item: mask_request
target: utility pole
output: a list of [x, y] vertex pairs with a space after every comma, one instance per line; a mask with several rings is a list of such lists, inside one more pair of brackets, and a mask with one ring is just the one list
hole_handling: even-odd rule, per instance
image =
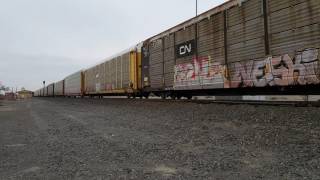
[[198, 0], [196, 0], [196, 17], [198, 14]]
[[45, 96], [45, 81], [43, 81], [43, 85], [44, 87], [43, 92], [43, 96]]

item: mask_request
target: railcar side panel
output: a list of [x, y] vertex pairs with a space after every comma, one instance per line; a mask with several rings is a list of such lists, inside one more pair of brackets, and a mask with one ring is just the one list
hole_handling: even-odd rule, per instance
[[54, 83], [53, 83], [47, 86], [47, 96], [52, 97], [54, 96], [54, 90], [55, 86], [54, 88]]
[[83, 85], [84, 87], [83, 72], [81, 71], [79, 71], [65, 78], [65, 96], [82, 96], [83, 94]]
[[165, 89], [170, 90], [174, 89], [173, 88], [174, 80], [174, 74], [175, 56], [175, 49], [174, 44], [175, 46], [174, 40], [175, 42], [175, 38], [174, 34], [169, 34], [171, 35], [166, 36], [163, 38], [164, 44], [164, 48], [163, 52], [164, 56], [164, 78], [164, 85]]
[[62, 80], [60, 81], [55, 83], [54, 86], [54, 96], [63, 96], [64, 94], [64, 80]]
[[149, 58], [149, 70], [150, 80], [149, 80], [151, 88], [155, 90], [162, 90], [163, 88], [163, 72], [164, 68], [163, 63], [163, 43], [162, 39], [159, 39], [154, 41], [149, 44], [149, 53], [150, 51]]
[[121, 94], [125, 95], [135, 93], [137, 93], [138, 83], [138, 58], [136, 50], [131, 50], [133, 51], [128, 51], [121, 54], [105, 62], [90, 68], [85, 71], [85, 86], [86, 94], [91, 95], [114, 94], [120, 95]]
[[154, 91], [169, 91], [173, 89], [178, 92], [188, 90], [205, 92], [205, 90], [248, 88], [254, 89], [259, 87], [284, 87], [302, 85], [316, 85], [320, 84], [319, 50], [320, 46], [320, 0], [249, 0], [243, 1], [239, 4], [234, 0], [211, 10], [200, 16], [177, 26], [145, 41], [143, 48], [142, 75], [145, 90]]

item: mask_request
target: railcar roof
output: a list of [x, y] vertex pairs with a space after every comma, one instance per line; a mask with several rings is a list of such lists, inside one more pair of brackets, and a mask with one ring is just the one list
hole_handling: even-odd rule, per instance
[[137, 50], [137, 46], [138, 47], [143, 43], [138, 43], [133, 46], [113, 55], [106, 58], [98, 62], [93, 65], [92, 65], [88, 68], [84, 69], [84, 71], [90, 69], [94, 67], [96, 67], [96, 66], [111, 60], [117, 57], [130, 52], [133, 51]]
[[169, 29], [150, 38], [145, 41], [152, 41], [161, 38], [170, 34], [178, 31], [186, 27], [188, 27], [195, 23], [200, 21], [213, 15], [223, 11], [230, 8], [234, 6], [241, 5], [242, 1], [243, 2], [248, 0], [230, 0], [226, 2], [203, 13], [195, 17], [181, 23]]

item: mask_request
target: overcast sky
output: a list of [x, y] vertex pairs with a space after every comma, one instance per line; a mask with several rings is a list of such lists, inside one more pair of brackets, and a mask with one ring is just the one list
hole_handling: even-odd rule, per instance
[[[19, 88], [24, 87], [28, 89], [33, 90], [40, 88], [44, 79], [48, 84], [57, 81], [78, 70], [88, 67], [145, 39], [163, 31], [194, 16], [195, 14], [195, 0], [99, 0], [0, 0], [0, 81], [5, 85]], [[227, 0], [199, 0], [199, 12], [203, 12], [226, 1]]]

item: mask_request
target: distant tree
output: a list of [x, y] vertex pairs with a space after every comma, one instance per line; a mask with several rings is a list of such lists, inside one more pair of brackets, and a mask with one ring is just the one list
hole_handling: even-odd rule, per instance
[[10, 87], [6, 87], [5, 84], [4, 86], [0, 80], [0, 90], [6, 91], [10, 91], [11, 90]]

